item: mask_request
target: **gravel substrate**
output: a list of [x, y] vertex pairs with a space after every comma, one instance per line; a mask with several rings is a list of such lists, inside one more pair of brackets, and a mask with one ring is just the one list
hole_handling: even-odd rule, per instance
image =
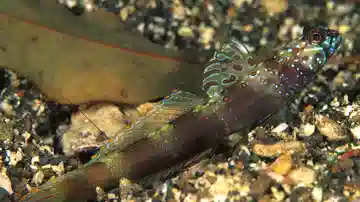
[[[295, 103], [302, 112], [297, 113], [298, 120], [293, 124], [279, 123], [260, 126], [250, 133], [243, 136], [241, 141], [230, 155], [219, 155], [210, 160], [195, 165], [186, 172], [164, 182], [155, 184], [153, 189], [142, 191], [136, 185], [126, 186], [126, 179], [121, 179], [121, 196], [118, 190], [107, 192], [98, 187], [98, 201], [149, 201], [329, 201], [350, 201], [360, 197], [360, 97], [360, 58], [336, 64], [328, 65], [316, 81], [298, 96], [299, 102]], [[360, 52], [360, 11], [360, 5], [350, 1], [262, 0], [125, 0], [100, 0], [97, 2], [110, 11], [118, 13], [121, 23], [126, 23], [130, 29], [140, 32], [155, 43], [159, 43], [170, 49], [181, 49], [191, 46], [201, 49], [216, 50], [229, 35], [235, 36], [247, 45], [250, 51], [260, 51], [281, 45], [300, 36], [304, 24], [320, 24], [340, 31], [345, 38], [344, 44], [336, 54], [340, 56], [357, 56]], [[0, 136], [1, 172], [10, 177], [15, 192], [19, 196], [40, 185], [49, 179], [75, 169], [83, 162], [84, 158], [64, 156], [58, 138], [66, 131], [71, 123], [71, 113], [78, 107], [60, 105], [48, 102], [25, 78], [20, 78], [9, 70], [2, 70], [0, 82], [2, 88], [0, 100]], [[95, 7], [85, 0], [87, 10], [96, 12]], [[73, 7], [73, 11], [79, 12], [71, 1], [58, 1]]]

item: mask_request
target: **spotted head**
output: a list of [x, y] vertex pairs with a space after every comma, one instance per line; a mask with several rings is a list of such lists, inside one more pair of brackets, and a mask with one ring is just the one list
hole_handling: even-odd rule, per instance
[[339, 47], [342, 42], [342, 38], [337, 31], [320, 26], [308, 26], [303, 29], [303, 35], [298, 39], [291, 42], [279, 51], [273, 58], [279, 72], [281, 83], [285, 90], [297, 88], [307, 84], [314, 78], [316, 74], [326, 63]]
[[308, 26], [303, 29], [303, 33], [301, 37], [297, 40], [292, 41], [277, 54], [275, 57], [278, 63], [290, 65], [297, 63], [300, 63], [303, 67], [308, 69], [312, 71], [318, 71], [327, 61], [331, 57], [341, 44], [342, 39], [338, 32], [334, 30], [329, 29], [319, 26]]

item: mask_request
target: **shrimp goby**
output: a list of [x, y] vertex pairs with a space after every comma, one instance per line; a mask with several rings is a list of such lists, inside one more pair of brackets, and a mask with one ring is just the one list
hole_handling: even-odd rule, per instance
[[[96, 156], [81, 169], [66, 174], [53, 181], [48, 182], [26, 196], [21, 200], [30, 202], [39, 201], [84, 201], [92, 198], [96, 195], [95, 190], [97, 186], [109, 189], [118, 186], [119, 179], [125, 178], [142, 185], [148, 185], [158, 180], [164, 180], [183, 169], [213, 154], [217, 146], [222, 143], [225, 138], [236, 132], [246, 132], [254, 127], [259, 122], [274, 114], [281, 109], [294, 92], [300, 91], [317, 73], [324, 65], [334, 52], [331, 47], [337, 48], [341, 40], [336, 32], [320, 27], [313, 27], [305, 30], [302, 37], [288, 44], [274, 55], [258, 63], [254, 63], [244, 44], [233, 38], [217, 52], [206, 67], [203, 88], [209, 97], [203, 97], [182, 91], [177, 91], [165, 98], [160, 104], [125, 131], [121, 131], [121, 138], [112, 140], [98, 152]], [[325, 34], [319, 37], [316, 33]], [[290, 47], [295, 49], [288, 51]]]

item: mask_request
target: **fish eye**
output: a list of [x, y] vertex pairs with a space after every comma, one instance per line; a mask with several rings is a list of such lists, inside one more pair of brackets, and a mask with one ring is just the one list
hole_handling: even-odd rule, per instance
[[323, 39], [323, 38], [320, 33], [316, 32], [314, 32], [313, 34], [312, 32], [311, 41], [311, 42], [319, 44], [317, 43], [319, 43], [324, 40]]
[[321, 43], [325, 40], [326, 36], [325, 32], [324, 32], [320, 30], [316, 30], [317, 29], [310, 31], [310, 32], [307, 38], [308, 38], [309, 43], [316, 45]]

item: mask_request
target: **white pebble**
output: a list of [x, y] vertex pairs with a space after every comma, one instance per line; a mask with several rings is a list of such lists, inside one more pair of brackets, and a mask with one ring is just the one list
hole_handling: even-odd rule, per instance
[[316, 172], [313, 170], [309, 168], [305, 167], [299, 167], [290, 172], [288, 176], [295, 184], [300, 185], [298, 184], [308, 185], [314, 183], [316, 180]]
[[190, 27], [186, 26], [182, 26], [178, 29], [178, 33], [180, 36], [189, 37], [193, 36], [193, 31]]
[[141, 22], [143, 23], [141, 23], [137, 26], [137, 30], [141, 33], [143, 33], [145, 29], [145, 23]]
[[7, 99], [6, 99], [2, 102], [1, 101], [0, 107], [1, 111], [2, 111], [6, 114], [4, 115], [13, 116], [15, 113], [11, 104], [10, 105]]
[[347, 135], [344, 129], [340, 124], [333, 120], [329, 118], [322, 115], [316, 115], [315, 117], [316, 121], [315, 124], [317, 129], [319, 130], [320, 134], [325, 136], [331, 141], [335, 141], [342, 140], [347, 138]]
[[38, 168], [37, 163], [40, 161], [39, 156], [36, 156], [32, 158], [31, 161], [30, 168], [33, 170], [37, 170]]
[[301, 129], [302, 134], [301, 135], [305, 136], [309, 136], [313, 134], [314, 134], [316, 126], [315, 128], [315, 125], [309, 123], [305, 123], [307, 124], [302, 125], [300, 129]]
[[280, 124], [273, 129], [272, 132], [274, 133], [278, 133], [282, 132], [288, 128], [288, 125], [286, 123], [282, 123]]
[[31, 164], [34, 164], [40, 161], [39, 156], [34, 156], [31, 160]]
[[207, 9], [209, 13], [213, 13], [215, 9], [213, 5], [209, 3], [208, 5], [207, 3]]
[[85, 0], [84, 3], [85, 8], [86, 12], [91, 12], [95, 10], [95, 7], [93, 3], [89, 0]]
[[348, 116], [346, 117], [350, 116], [351, 112], [353, 111], [353, 107], [351, 105], [347, 105], [344, 110], [344, 116]]
[[9, 165], [14, 166], [16, 166], [17, 163], [22, 160], [23, 156], [23, 154], [21, 150], [22, 149], [18, 149], [18, 151], [16, 152], [11, 152]]
[[264, 46], [265, 45], [266, 45], [268, 41], [267, 40], [267, 39], [263, 37], [263, 38], [260, 39], [260, 45]]
[[291, 30], [291, 36], [293, 40], [296, 39], [302, 35], [303, 27], [302, 27], [297, 24], [293, 26]]
[[255, 51], [255, 47], [247, 44], [245, 44], [246, 47], [250, 53]]
[[353, 134], [354, 138], [356, 138], [358, 141], [360, 138], [360, 125], [356, 126], [350, 129], [352, 134]]
[[312, 193], [312, 198], [313, 198], [315, 202], [321, 202], [323, 199], [323, 188], [318, 186], [317, 186], [313, 188]]
[[51, 169], [58, 175], [60, 175], [64, 173], [65, 171], [64, 164], [65, 163], [61, 162], [56, 166], [51, 166]]
[[107, 197], [109, 198], [107, 199], [114, 199], [112, 200], [117, 199], [119, 198], [113, 193], [108, 193]]
[[65, 4], [66, 4], [67, 7], [72, 8], [76, 6], [77, 4], [76, 0], [66, 0]]
[[105, 197], [105, 192], [102, 188], [98, 187], [96, 187], [96, 190], [95, 188], [97, 195], [97, 200], [100, 201]]
[[37, 186], [39, 186], [42, 182], [44, 178], [44, 173], [40, 170], [33, 176], [32, 180], [32, 184], [33, 183]]

